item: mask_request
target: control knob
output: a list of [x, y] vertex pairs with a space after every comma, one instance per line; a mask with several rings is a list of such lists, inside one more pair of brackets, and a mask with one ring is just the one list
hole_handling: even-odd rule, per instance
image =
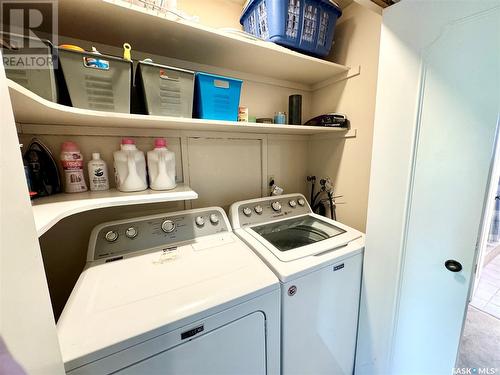
[[304, 206], [305, 204], [305, 200], [301, 198], [298, 199], [298, 203], [300, 206]]
[[251, 216], [252, 212], [252, 211], [249, 207], [245, 207], [243, 210], [243, 213], [247, 216]]
[[111, 242], [113, 242], [117, 240], [119, 236], [117, 231], [113, 230], [109, 230], [111, 231], [106, 232], [105, 237], [106, 241]]
[[202, 227], [203, 227], [205, 223], [205, 219], [202, 216], [198, 216], [195, 218], [195, 222], [197, 226]]
[[133, 227], [128, 227], [125, 233], [127, 238], [131, 239], [135, 238], [138, 234], [138, 232], [137, 228]]
[[282, 207], [280, 202], [278, 201], [274, 201], [276, 202], [272, 202], [271, 206], [274, 211], [278, 212], [280, 211]]
[[262, 215], [263, 209], [261, 205], [258, 205], [254, 207], [254, 211], [258, 214], [260, 215], [261, 213]]
[[293, 208], [295, 208], [297, 206], [297, 202], [294, 200], [290, 200], [289, 202], [289, 206]]
[[219, 223], [219, 216], [216, 214], [211, 214], [210, 217], [210, 222], [215, 225]]
[[170, 233], [174, 231], [176, 227], [176, 224], [171, 220], [165, 220], [161, 225], [161, 229], [166, 233]]

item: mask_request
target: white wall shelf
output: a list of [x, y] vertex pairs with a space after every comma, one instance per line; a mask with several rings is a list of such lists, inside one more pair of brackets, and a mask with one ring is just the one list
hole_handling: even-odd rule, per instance
[[141, 115], [87, 110], [61, 105], [44, 99], [12, 81], [8, 80], [8, 85], [16, 122], [20, 124], [39, 125], [63, 125], [101, 128], [125, 128], [148, 129], [183, 130], [210, 131], [244, 133], [275, 134], [303, 135], [324, 134], [336, 133], [340, 135], [344, 134], [347, 129], [308, 126], [265, 124], [223, 121], [157, 116]]
[[177, 188], [166, 191], [159, 191], [147, 190], [139, 192], [129, 193], [118, 192], [115, 188], [107, 191], [95, 192], [90, 191], [81, 193], [62, 193], [37, 199], [32, 202], [33, 206], [33, 212], [38, 236], [42, 235], [58, 222], [63, 219], [74, 214], [100, 208], [129, 205], [177, 201], [197, 199], [199, 195], [188, 186], [183, 184], [178, 184]]
[[[349, 67], [296, 52], [273, 43], [250, 39], [193, 22], [173, 20], [157, 13], [120, 0], [89, 0], [83, 1], [59, 0], [59, 14], [59, 33], [63, 36], [121, 47], [125, 41], [131, 44], [133, 48], [144, 52], [227, 69], [282, 81], [295, 82], [311, 88], [315, 85], [338, 75], [347, 74]], [[114, 29], [118, 32], [108, 32]]]

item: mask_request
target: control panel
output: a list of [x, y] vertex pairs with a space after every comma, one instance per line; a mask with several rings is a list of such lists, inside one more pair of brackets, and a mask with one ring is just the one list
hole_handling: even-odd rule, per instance
[[193, 210], [161, 215], [156, 215], [105, 223], [98, 226], [93, 229], [89, 246], [88, 261], [114, 257], [162, 246], [166, 248], [175, 243], [192, 240], [200, 237], [230, 231], [226, 215], [222, 209], [218, 208]]
[[281, 218], [290, 217], [311, 213], [310, 207], [302, 195], [286, 195], [284, 196], [274, 196], [251, 200], [238, 203], [237, 210], [240, 226], [243, 227], [270, 221]]

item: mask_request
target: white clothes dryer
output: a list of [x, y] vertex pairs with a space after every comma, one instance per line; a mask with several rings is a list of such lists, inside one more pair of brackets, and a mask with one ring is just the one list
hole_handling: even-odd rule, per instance
[[280, 306], [279, 282], [276, 277], [266, 266], [232, 231], [226, 215], [221, 208], [206, 208], [104, 223], [93, 229], [89, 243], [87, 264], [77, 282], [57, 324], [58, 335], [66, 371], [70, 374], [252, 374], [279, 374]]

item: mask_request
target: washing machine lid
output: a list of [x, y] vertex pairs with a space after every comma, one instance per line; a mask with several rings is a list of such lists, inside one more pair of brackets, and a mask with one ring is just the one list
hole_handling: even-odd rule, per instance
[[89, 263], [79, 278], [57, 324], [57, 328], [63, 359], [67, 368], [99, 358], [186, 324], [193, 319], [199, 319], [280, 287], [278, 281], [274, 275], [247, 246], [230, 231], [220, 234], [199, 238], [167, 252], [162, 249], [151, 250], [141, 254], [133, 254], [117, 261]]
[[305, 257], [314, 256], [326, 252], [334, 251], [361, 237], [362, 233], [355, 230], [330, 219], [311, 213], [307, 214], [273, 221], [249, 227], [245, 229], [248, 232], [261, 243], [281, 261], [286, 262], [294, 261]]

